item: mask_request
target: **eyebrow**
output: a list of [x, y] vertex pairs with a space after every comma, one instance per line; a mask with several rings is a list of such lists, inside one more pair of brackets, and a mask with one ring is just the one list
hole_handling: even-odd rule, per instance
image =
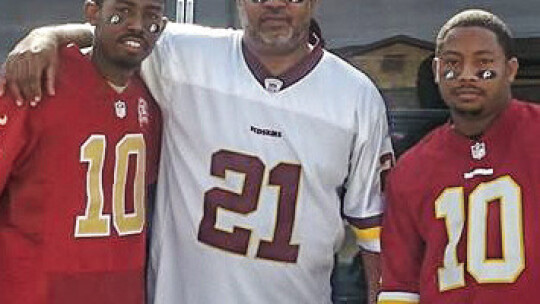
[[492, 51], [486, 50], [481, 50], [474, 53], [476, 55], [492, 55], [496, 54]]
[[[494, 52], [489, 50], [481, 50], [474, 52], [473, 56], [474, 55], [476, 56], [483, 55], [494, 55]], [[441, 55], [451, 55], [462, 56], [462, 53], [452, 50], [447, 50], [442, 52], [441, 51]]]
[[122, 4], [124, 4], [132, 7], [137, 5], [134, 3], [132, 2], [134, 1], [124, 0], [117, 0], [117, 3]]

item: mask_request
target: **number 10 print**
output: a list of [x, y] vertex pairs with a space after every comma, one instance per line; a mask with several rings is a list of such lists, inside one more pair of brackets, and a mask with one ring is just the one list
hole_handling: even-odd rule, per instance
[[[492, 181], [478, 185], [469, 196], [467, 246], [467, 272], [479, 283], [512, 283], [518, 278], [525, 266], [522, 217], [522, 204], [521, 187], [509, 176], [504, 176]], [[458, 261], [457, 254], [457, 247], [463, 231], [465, 222], [465, 211], [464, 192], [462, 187], [446, 188], [435, 202], [436, 217], [445, 220], [447, 230], [448, 240], [444, 255], [443, 266], [438, 269], [439, 289], [445, 291], [465, 286], [464, 269], [464, 263]], [[501, 215], [502, 258], [487, 258], [487, 247], [488, 203], [498, 201], [500, 205]]]
[[[113, 193], [112, 198], [112, 211], [114, 227], [119, 235], [128, 235], [141, 233], [144, 227], [145, 217], [145, 184], [146, 148], [144, 139], [141, 134], [128, 134], [119, 141], [116, 146]], [[75, 237], [97, 237], [110, 235], [110, 215], [103, 214], [104, 203], [103, 186], [103, 169], [105, 158], [106, 140], [104, 135], [91, 135], [81, 147], [80, 161], [88, 163], [86, 186], [87, 192], [87, 200], [85, 214], [76, 217]], [[134, 211], [126, 215], [125, 200], [125, 195], [130, 155], [134, 155], [136, 159], [136, 169], [133, 183]]]

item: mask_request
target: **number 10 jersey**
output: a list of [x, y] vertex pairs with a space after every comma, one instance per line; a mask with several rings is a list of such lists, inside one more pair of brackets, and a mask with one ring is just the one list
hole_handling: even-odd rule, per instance
[[383, 289], [379, 303], [423, 303], [444, 304], [467, 303], [473, 304], [524, 303], [538, 303], [536, 289], [540, 282], [540, 247], [537, 239], [540, 233], [538, 218], [540, 210], [538, 185], [540, 181], [540, 147], [537, 136], [540, 131], [540, 106], [513, 100], [480, 138], [472, 139], [459, 135], [449, 123], [435, 130], [402, 157], [389, 177], [387, 190], [389, 206], [385, 218], [382, 240], [383, 250]]
[[10, 98], [0, 100], [0, 185], [1, 192], [0, 211], [0, 304], [74, 304], [141, 304], [145, 303], [146, 212], [148, 188], [156, 182], [161, 120], [159, 110], [141, 80], [135, 76], [123, 93], [117, 93], [97, 71], [93, 64], [74, 45], [61, 49], [57, 96], [45, 98], [40, 106], [34, 109], [17, 108]]

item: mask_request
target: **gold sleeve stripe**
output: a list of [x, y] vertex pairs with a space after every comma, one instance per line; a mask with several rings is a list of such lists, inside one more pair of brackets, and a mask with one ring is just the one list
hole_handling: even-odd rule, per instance
[[376, 227], [364, 229], [359, 229], [353, 226], [353, 230], [355, 234], [358, 241], [361, 242], [365, 242], [375, 240], [379, 240], [380, 238], [381, 231], [381, 227]]
[[379, 304], [417, 304], [420, 303], [416, 301], [414, 302], [409, 301], [405, 300], [380, 300], [376, 303]]

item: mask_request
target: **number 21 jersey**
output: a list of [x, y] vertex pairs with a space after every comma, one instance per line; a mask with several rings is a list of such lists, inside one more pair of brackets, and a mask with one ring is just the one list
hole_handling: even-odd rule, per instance
[[[289, 86], [281, 87], [288, 80], [269, 78], [260, 83], [248, 63], [248, 54], [242, 45], [242, 32], [229, 30], [216, 30], [193, 26], [169, 24], [155, 50], [143, 67], [143, 75], [164, 113], [164, 136], [156, 212], [153, 224], [151, 250], [151, 282], [156, 304], [183, 303], [230, 304], [243, 303], [331, 303], [330, 276], [336, 252], [344, 235], [343, 215], [358, 228], [378, 227], [382, 209], [380, 176], [382, 156], [391, 152], [383, 100], [377, 90], [365, 75], [320, 48], [315, 48], [305, 59], [313, 64], [312, 69]], [[375, 236], [360, 243], [366, 250], [378, 251], [378, 240]], [[297, 75], [304, 69], [294, 66]]]

